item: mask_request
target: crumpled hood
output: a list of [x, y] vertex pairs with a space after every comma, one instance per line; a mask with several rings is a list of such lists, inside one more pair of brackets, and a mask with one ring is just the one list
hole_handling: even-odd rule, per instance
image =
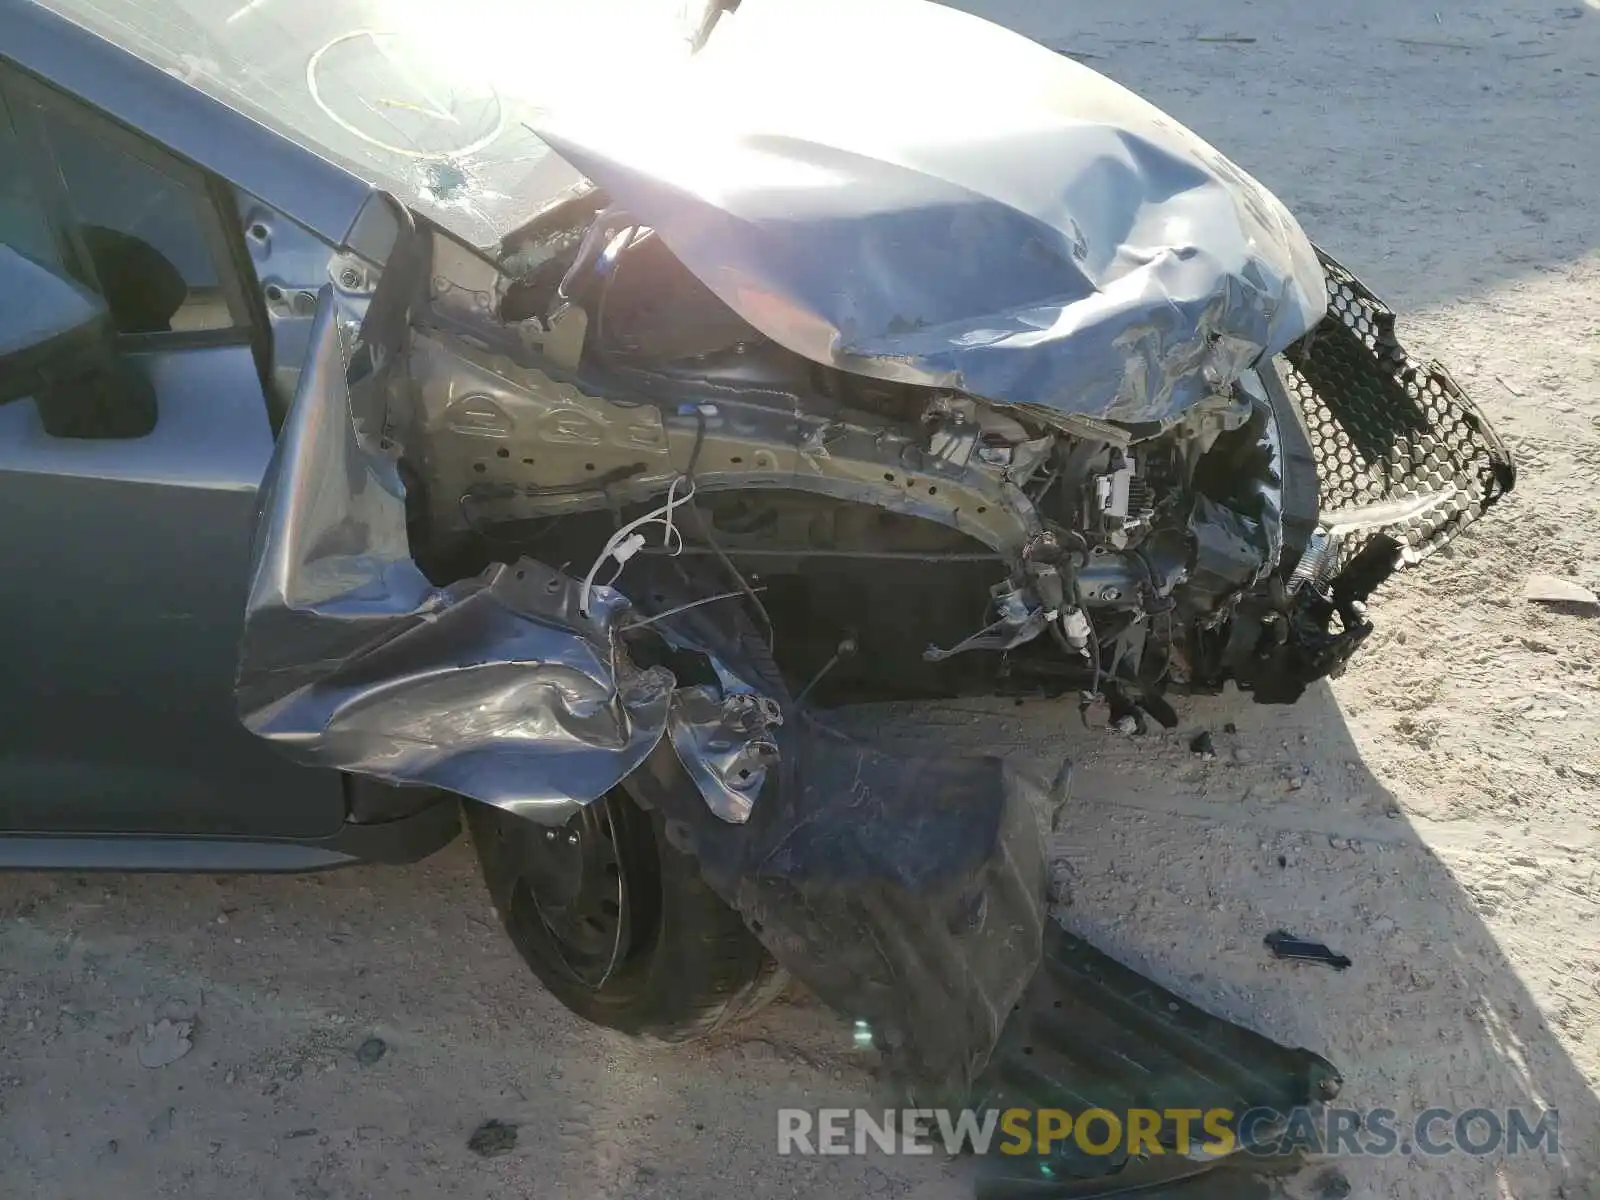
[[989, 399], [1135, 423], [1171, 417], [1310, 330], [1325, 312], [1325, 283], [1314, 251], [1293, 217], [1266, 189], [1177, 121], [1094, 71], [985, 20], [920, 0], [752, 0], [722, 22], [696, 58], [602, 99], [591, 91], [535, 123], [536, 131], [642, 224], [650, 225], [689, 269], [759, 331], [807, 358], [877, 378], [964, 390]]

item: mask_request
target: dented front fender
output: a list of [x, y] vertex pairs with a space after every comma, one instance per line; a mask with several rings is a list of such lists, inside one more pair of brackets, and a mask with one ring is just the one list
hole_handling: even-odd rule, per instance
[[595, 589], [586, 614], [578, 610], [578, 582], [533, 561], [495, 565], [476, 579], [436, 588], [412, 559], [406, 533], [404, 494], [394, 464], [356, 429], [334, 313], [327, 288], [321, 298], [306, 368], [265, 479], [235, 690], [243, 724], [298, 761], [397, 782], [434, 785], [554, 824], [612, 788], [641, 763], [664, 735], [674, 679], [664, 669], [640, 670], [630, 661], [615, 632], [627, 601], [608, 589]]

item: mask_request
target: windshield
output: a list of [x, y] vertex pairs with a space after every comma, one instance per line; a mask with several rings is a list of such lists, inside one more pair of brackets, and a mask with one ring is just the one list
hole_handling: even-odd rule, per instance
[[523, 121], [550, 106], [619, 87], [637, 88], [643, 74], [683, 56], [706, 7], [705, 0], [43, 0], [47, 6], [397, 195], [456, 234], [485, 247], [578, 184], [580, 177], [525, 127]]

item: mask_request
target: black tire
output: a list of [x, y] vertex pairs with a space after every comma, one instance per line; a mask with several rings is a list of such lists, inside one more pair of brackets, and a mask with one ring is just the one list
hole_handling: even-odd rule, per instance
[[[788, 981], [736, 912], [721, 901], [701, 879], [694, 859], [668, 845], [658, 814], [647, 812], [618, 787], [557, 830], [488, 805], [466, 802], [467, 821], [493, 902], [517, 951], [548, 990], [573, 1013], [600, 1026], [668, 1043], [698, 1039], [758, 1010], [780, 993]], [[560, 853], [578, 850], [590, 879], [574, 893]], [[613, 916], [619, 925], [613, 938], [602, 929]], [[610, 885], [595, 885], [596, 878], [616, 881]]]

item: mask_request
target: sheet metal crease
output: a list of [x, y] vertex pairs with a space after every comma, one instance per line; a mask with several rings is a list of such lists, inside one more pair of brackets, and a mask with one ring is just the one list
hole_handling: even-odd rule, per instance
[[[1228, 385], [1248, 366], [1306, 334], [1325, 312], [1324, 279], [1314, 251], [1289, 211], [1254, 179], [1172, 118], [1089, 68], [987, 21], [920, 0], [770, 0], [725, 20], [700, 54], [673, 69], [646, 108], [589, 94], [537, 118], [532, 125], [558, 152], [658, 234], [687, 268], [756, 329], [796, 353], [864, 376], [964, 391], [994, 401], [1128, 422], [1164, 421]], [[952, 62], [981, 89], [941, 76], [938, 64]], [[820, 90], [812, 77], [816, 62], [829, 63], [829, 84]]]
[[578, 611], [576, 581], [532, 560], [491, 566], [483, 575], [442, 588], [433, 586], [409, 555], [402, 486], [391, 460], [363, 444], [352, 418], [330, 288], [323, 289], [307, 365], [267, 473], [236, 688], [241, 717], [246, 726], [301, 762], [366, 774], [383, 780], [440, 787], [556, 824], [633, 772], [664, 735], [674, 678], [666, 670], [635, 668], [616, 634], [616, 620], [628, 602], [611, 589], [596, 589], [586, 617]]

